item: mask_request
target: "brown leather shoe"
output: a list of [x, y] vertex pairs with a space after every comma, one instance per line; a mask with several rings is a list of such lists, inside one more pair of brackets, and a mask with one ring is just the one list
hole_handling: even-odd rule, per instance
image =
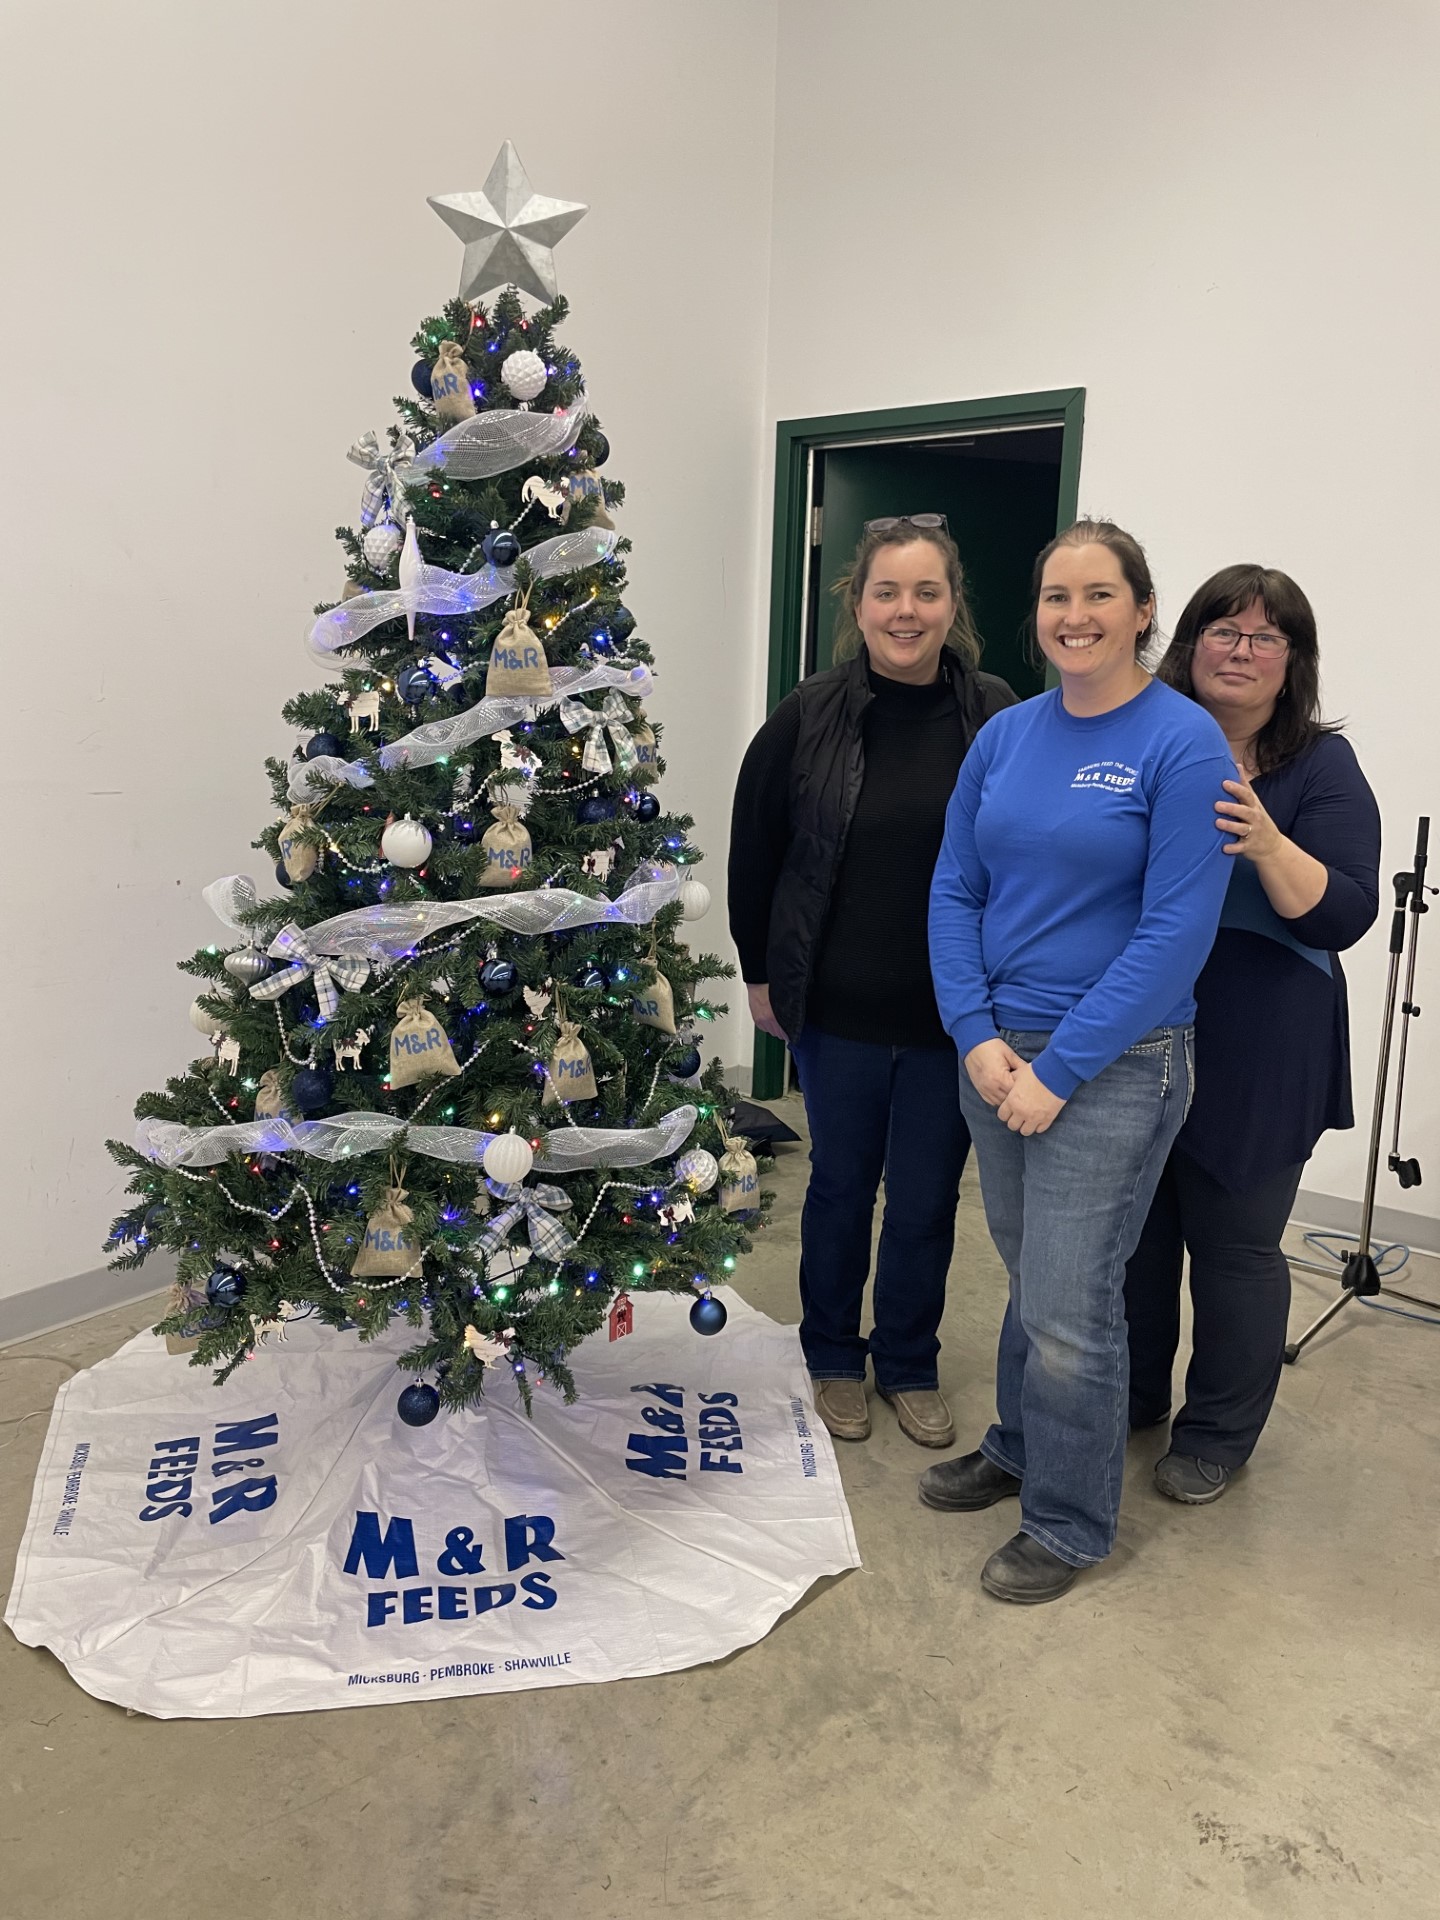
[[910, 1390], [893, 1393], [881, 1392], [881, 1396], [894, 1406], [901, 1429], [915, 1444], [932, 1449], [944, 1449], [955, 1443], [955, 1429], [949, 1408], [941, 1393], [937, 1390]]
[[861, 1441], [869, 1437], [871, 1425], [863, 1381], [840, 1378], [811, 1380], [816, 1410], [823, 1424], [834, 1438], [849, 1441]]

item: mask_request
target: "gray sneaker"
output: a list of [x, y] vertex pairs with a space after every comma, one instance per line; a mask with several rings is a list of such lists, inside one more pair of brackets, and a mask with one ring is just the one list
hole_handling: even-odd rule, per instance
[[1155, 1485], [1163, 1495], [1186, 1504], [1209, 1504], [1220, 1498], [1226, 1491], [1231, 1479], [1231, 1469], [1187, 1454], [1171, 1451], [1161, 1458], [1154, 1470]]

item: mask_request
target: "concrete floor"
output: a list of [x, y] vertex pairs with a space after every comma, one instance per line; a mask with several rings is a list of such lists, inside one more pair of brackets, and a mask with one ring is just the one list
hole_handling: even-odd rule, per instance
[[[1118, 1552], [1058, 1604], [1024, 1611], [989, 1601], [976, 1584], [980, 1562], [1014, 1529], [1015, 1509], [948, 1517], [918, 1506], [914, 1476], [927, 1462], [878, 1404], [872, 1441], [840, 1450], [865, 1570], [823, 1584], [760, 1644], [708, 1669], [605, 1686], [231, 1722], [153, 1722], [90, 1699], [53, 1658], [0, 1635], [0, 1915], [10, 1920], [291, 1920], [307, 1914], [351, 1920], [635, 1920], [635, 1916], [1016, 1916], [1018, 1920], [1225, 1920], [1440, 1916], [1440, 1584], [1437, 1579], [1440, 1333], [1355, 1307], [1290, 1371], [1258, 1461], [1217, 1507], [1191, 1511], [1160, 1499], [1148, 1483], [1160, 1436], [1135, 1440]], [[967, 1180], [941, 1367], [968, 1448], [991, 1414], [990, 1370], [1003, 1293], [971, 1178]], [[61, 1378], [111, 1352], [149, 1317], [137, 1306], [0, 1353], [0, 1422], [47, 1405]], [[780, 1160], [778, 1222], [741, 1278], [747, 1297], [780, 1320], [792, 1320], [802, 1150]], [[0, 1427], [0, 1568], [13, 1566], [45, 1420]], [[1297, 1328], [1334, 1295], [1325, 1281], [1297, 1285]], [[1415, 1290], [1440, 1293], [1437, 1262], [1414, 1262]]]

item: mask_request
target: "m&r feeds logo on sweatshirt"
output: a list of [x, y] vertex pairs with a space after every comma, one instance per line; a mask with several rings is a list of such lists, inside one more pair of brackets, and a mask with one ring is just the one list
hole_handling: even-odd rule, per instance
[[1071, 781], [1071, 790], [1131, 791], [1139, 777], [1139, 771], [1125, 763], [1113, 760], [1105, 760], [1082, 766]]

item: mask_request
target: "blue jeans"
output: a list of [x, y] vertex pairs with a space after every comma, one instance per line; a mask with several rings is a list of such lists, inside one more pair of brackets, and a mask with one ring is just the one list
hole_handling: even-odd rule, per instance
[[[1129, 1365], [1124, 1300], [1125, 1263], [1136, 1247], [1167, 1156], [1188, 1110], [1193, 1075], [1192, 1029], [1154, 1029], [1093, 1080], [1081, 1085], [1046, 1132], [1026, 1138], [1009, 1130], [975, 1090], [961, 1064], [959, 1100], [974, 1139], [989, 1229], [1011, 1280], [997, 1358], [997, 1417], [980, 1449], [993, 1462], [1021, 1479], [1021, 1529], [1071, 1565], [1091, 1565], [1108, 1555], [1114, 1544], [1128, 1425]], [[1046, 1033], [1004, 1031], [1001, 1036], [1020, 1057], [1033, 1061], [1050, 1038]]]
[[[836, 1037], [807, 1027], [794, 1045], [811, 1136], [811, 1175], [801, 1218], [801, 1346], [812, 1378], [864, 1379], [869, 1352], [879, 1389], [892, 1393], [936, 1388], [939, 1325], [953, 1244], [958, 1188], [970, 1141], [956, 1093], [956, 1055], [953, 1047], [892, 1047]], [[874, 1281], [874, 1326], [868, 1342], [860, 1331], [863, 1294], [870, 1267], [873, 1212], [882, 1173], [887, 1195]]]

